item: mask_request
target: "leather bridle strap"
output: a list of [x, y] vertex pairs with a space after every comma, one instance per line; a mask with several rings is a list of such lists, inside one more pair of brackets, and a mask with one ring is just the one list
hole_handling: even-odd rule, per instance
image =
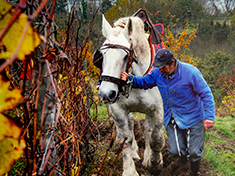
[[129, 53], [134, 49], [131, 49], [127, 47], [121, 45], [108, 43], [106, 44], [104, 44], [101, 48], [101, 50], [110, 48], [121, 49], [123, 49], [128, 55], [128, 51]]
[[108, 44], [104, 44], [101, 48], [101, 50], [111, 48], [119, 49], [123, 49], [127, 54], [128, 58], [127, 62], [126, 71], [128, 71], [128, 70], [131, 66], [133, 62], [136, 62], [138, 65], [138, 61], [134, 58], [134, 54], [133, 45], [132, 43], [130, 48], [120, 45], [116, 44], [106, 43]]
[[126, 81], [124, 81], [121, 79], [109, 76], [105, 75], [102, 75], [101, 78], [102, 81], [106, 81], [114, 83], [121, 86], [125, 85]]

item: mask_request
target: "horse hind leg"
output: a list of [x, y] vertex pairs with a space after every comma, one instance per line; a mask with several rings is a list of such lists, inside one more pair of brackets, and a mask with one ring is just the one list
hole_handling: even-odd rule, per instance
[[165, 143], [165, 140], [163, 134], [163, 128], [164, 130], [163, 123], [163, 119], [161, 118], [157, 118], [156, 116], [153, 118], [149, 117], [151, 116], [146, 115], [145, 123], [144, 124], [145, 144], [144, 159], [142, 163], [143, 166], [149, 169], [150, 173], [154, 175], [158, 173], [162, 169], [163, 165], [163, 160], [161, 151]]

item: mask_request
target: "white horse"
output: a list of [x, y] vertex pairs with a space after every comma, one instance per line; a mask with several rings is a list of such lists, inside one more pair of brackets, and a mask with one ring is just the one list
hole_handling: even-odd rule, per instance
[[143, 22], [137, 17], [129, 17], [120, 19], [114, 23], [114, 27], [112, 28], [103, 15], [102, 20], [102, 35], [107, 38], [100, 49], [103, 56], [102, 75], [101, 73], [102, 82], [99, 91], [100, 98], [105, 102], [109, 102], [109, 107], [115, 123], [117, 133], [116, 142], [121, 145], [125, 139], [125, 143], [122, 151], [123, 157], [123, 176], [134, 176], [139, 175], [136, 170], [134, 161], [139, 159], [137, 143], [135, 139], [133, 130], [134, 126], [134, 119], [131, 112], [138, 112], [146, 114], [144, 126], [145, 144], [144, 158], [142, 164], [145, 167], [154, 175], [161, 170], [163, 164], [163, 160], [161, 151], [165, 143], [163, 135], [163, 105], [160, 93], [157, 87], [148, 90], [138, 89], [132, 89], [129, 93], [129, 97], [127, 98], [120, 93], [120, 85], [122, 82], [120, 79], [120, 75], [122, 71], [126, 71], [131, 59], [131, 67], [132, 69], [131, 74], [138, 76], [141, 76], [145, 74], [151, 65], [151, 47], [148, 41], [148, 36], [145, 34]]

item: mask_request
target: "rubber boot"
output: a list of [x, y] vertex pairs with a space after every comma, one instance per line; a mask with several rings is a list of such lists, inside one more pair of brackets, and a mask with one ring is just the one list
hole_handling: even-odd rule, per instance
[[187, 171], [189, 168], [189, 162], [187, 158], [188, 157], [183, 156], [181, 157], [180, 158], [180, 167], [179, 165], [180, 169], [182, 169], [183, 171]]
[[190, 176], [198, 176], [199, 175], [199, 171], [201, 160], [199, 160], [195, 162], [190, 161], [192, 162], [190, 162], [191, 166], [191, 171]]

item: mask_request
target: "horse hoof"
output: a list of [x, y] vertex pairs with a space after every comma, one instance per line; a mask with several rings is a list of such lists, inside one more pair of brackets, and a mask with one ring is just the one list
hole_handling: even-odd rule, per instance
[[133, 170], [131, 171], [124, 171], [122, 175], [123, 176], [138, 176], [140, 175], [136, 172], [138, 171]]
[[142, 163], [142, 166], [145, 168], [150, 168], [151, 166], [151, 162], [149, 161], [144, 160]]

